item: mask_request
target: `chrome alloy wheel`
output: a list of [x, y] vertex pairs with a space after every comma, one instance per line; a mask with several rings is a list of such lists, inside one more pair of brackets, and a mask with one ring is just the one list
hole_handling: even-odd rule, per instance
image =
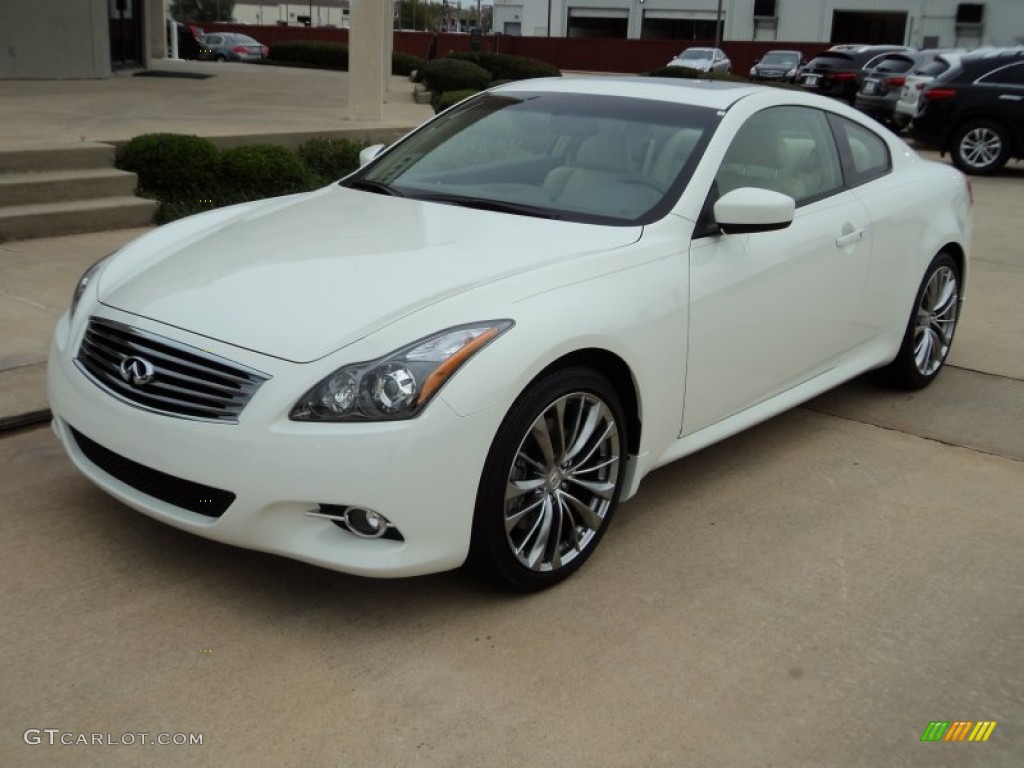
[[917, 369], [923, 376], [931, 376], [941, 367], [948, 353], [957, 321], [959, 297], [957, 274], [950, 266], [942, 266], [932, 274], [922, 294], [917, 311], [914, 335], [914, 356]]
[[519, 563], [533, 571], [551, 572], [566, 566], [584, 552], [602, 525], [614, 501], [621, 461], [620, 437], [614, 416], [607, 404], [593, 393], [573, 392], [559, 398], [546, 407], [535, 420], [520, 442], [510, 469], [505, 492], [504, 523], [507, 542]]
[[986, 169], [998, 160], [1003, 150], [1003, 138], [988, 125], [979, 125], [965, 132], [959, 141], [959, 153], [968, 167]]

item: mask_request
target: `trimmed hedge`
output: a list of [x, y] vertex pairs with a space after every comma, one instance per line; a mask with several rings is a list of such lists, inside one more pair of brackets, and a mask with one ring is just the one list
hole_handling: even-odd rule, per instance
[[444, 92], [439, 94], [435, 92], [431, 102], [431, 105], [436, 113], [439, 113], [461, 101], [479, 92], [477, 89], [462, 89], [460, 90]]
[[232, 148], [223, 153], [221, 162], [222, 182], [245, 199], [256, 199], [308, 190], [310, 183], [309, 174], [298, 154], [282, 146], [270, 144], [257, 144]]
[[347, 45], [337, 43], [317, 41], [281, 41], [270, 46], [269, 59], [276, 62], [306, 65], [348, 71], [349, 52]]
[[304, 143], [298, 148], [299, 156], [317, 184], [322, 186], [348, 175], [359, 167], [359, 154], [365, 145], [345, 139], [314, 138]]
[[467, 61], [451, 58], [444, 58], [426, 62], [418, 71], [419, 80], [425, 84], [429, 90], [436, 92], [446, 92], [466, 89], [479, 90], [486, 88], [492, 79], [490, 72], [471, 61]]
[[407, 54], [399, 53], [392, 53], [392, 66], [391, 71], [393, 75], [409, 76], [415, 71], [419, 70], [425, 65], [425, 60], [421, 58]]
[[[349, 53], [348, 46], [344, 44], [319, 41], [283, 41], [272, 45], [267, 59], [270, 63], [321, 68], [344, 71], [349, 69]], [[423, 66], [424, 60], [415, 56], [399, 53], [392, 53], [391, 74], [407, 76]]]
[[489, 71], [493, 80], [511, 81], [545, 77], [560, 77], [562, 73], [558, 68], [544, 61], [530, 57], [496, 53], [459, 52], [450, 54], [447, 58], [472, 62]]
[[140, 135], [126, 143], [119, 151], [117, 165], [120, 169], [137, 173], [139, 192], [158, 197], [179, 197], [208, 198], [217, 181], [221, 151], [213, 143], [198, 136], [166, 133]]
[[155, 220], [160, 224], [219, 207], [269, 197], [317, 189], [346, 175], [358, 167], [358, 155], [364, 144], [343, 139], [316, 138], [305, 142], [296, 152], [279, 145], [247, 145], [221, 152], [215, 144], [199, 137], [175, 134], [147, 134], [132, 139], [119, 151], [117, 167], [137, 173], [139, 180], [138, 193], [161, 202]]

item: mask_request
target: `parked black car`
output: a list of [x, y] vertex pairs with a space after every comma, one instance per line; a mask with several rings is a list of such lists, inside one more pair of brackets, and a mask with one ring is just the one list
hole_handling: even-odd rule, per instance
[[867, 114], [886, 125], [893, 125], [895, 106], [899, 100], [906, 77], [919, 62], [932, 58], [932, 52], [897, 52], [884, 55], [873, 68], [865, 72], [860, 89], [856, 94], [854, 105], [857, 109]]
[[912, 122], [912, 132], [916, 141], [951, 155], [954, 164], [963, 172], [981, 175], [995, 173], [1011, 158], [1020, 159], [1024, 156], [1024, 46], [1005, 49], [993, 49], [964, 56], [958, 65], [939, 75], [923, 92], [923, 110]]
[[859, 89], [866, 70], [875, 67], [886, 54], [897, 52], [914, 52], [905, 46], [844, 44], [835, 46], [814, 56], [802, 70], [799, 77], [800, 84], [808, 89], [821, 94], [841, 99], [852, 105]]
[[749, 78], [754, 81], [796, 82], [800, 69], [805, 64], [801, 51], [789, 50], [772, 50], [765, 53], [752, 67], [749, 73]]

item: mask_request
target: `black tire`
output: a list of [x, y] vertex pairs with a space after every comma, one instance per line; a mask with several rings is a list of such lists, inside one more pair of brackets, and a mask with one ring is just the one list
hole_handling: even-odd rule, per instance
[[975, 120], [961, 126], [953, 133], [951, 155], [954, 164], [961, 172], [977, 175], [987, 175], [995, 173], [1005, 165], [1009, 158], [1011, 148], [1009, 137], [1005, 128], [997, 122], [986, 120]]
[[[916, 390], [926, 387], [938, 376], [948, 355], [959, 318], [961, 287], [961, 275], [956, 262], [948, 253], [941, 252], [931, 262], [925, 273], [916, 295], [899, 352], [893, 361], [882, 371], [890, 383], [902, 389]], [[951, 289], [950, 295], [944, 295], [947, 289]]]
[[548, 588], [567, 578], [589, 558], [608, 528], [622, 489], [628, 441], [627, 424], [618, 394], [608, 380], [591, 369], [576, 367], [556, 371], [536, 381], [513, 404], [496, 434], [484, 466], [477, 495], [468, 568], [494, 582], [517, 591], [530, 592]]
[[218, 54], [215, 58], [216, 63], [217, 62], [224, 62], [226, 61], [226, 57], [222, 54]]

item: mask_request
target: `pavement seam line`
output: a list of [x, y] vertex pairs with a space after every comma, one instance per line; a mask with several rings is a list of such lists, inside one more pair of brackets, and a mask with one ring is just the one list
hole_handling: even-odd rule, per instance
[[995, 457], [1019, 463], [1024, 465], [1024, 459], [981, 448], [961, 444], [930, 436], [913, 433], [901, 429], [830, 412], [819, 408], [813, 407], [807, 404], [798, 407], [811, 412], [843, 420], [848, 422], [877, 428], [914, 438], [920, 439], [946, 446], [971, 451], [982, 455]]
[[61, 312], [45, 305], [1, 288], [0, 293], [15, 300], [20, 301], [52, 314], [60, 316]]
[[993, 373], [963, 366], [951, 365], [947, 365], [948, 368], [969, 372], [989, 377], [1011, 381], [1024, 383], [1024, 379], [1019, 378], [1002, 374]]

